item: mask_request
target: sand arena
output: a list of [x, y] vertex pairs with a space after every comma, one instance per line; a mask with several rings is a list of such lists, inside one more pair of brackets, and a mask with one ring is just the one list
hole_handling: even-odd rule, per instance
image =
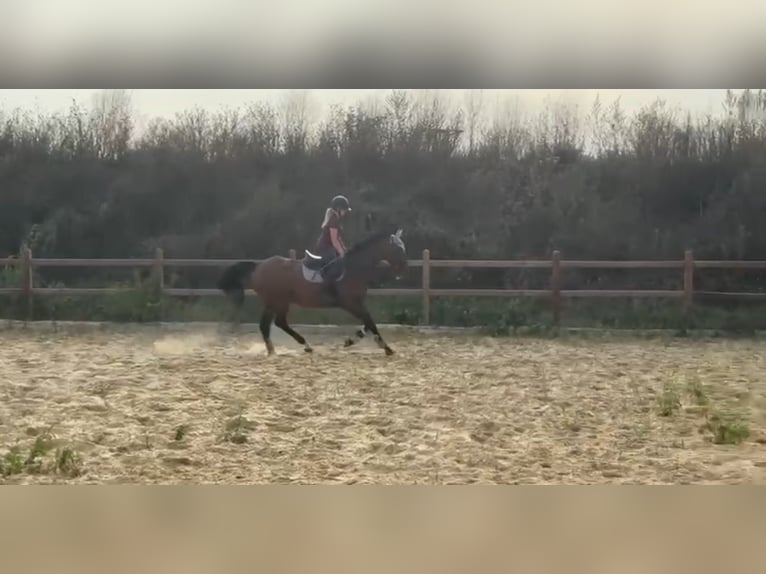
[[[417, 484], [482, 483], [763, 483], [766, 475], [766, 365], [761, 341], [566, 337], [558, 339], [494, 339], [473, 334], [423, 334], [390, 330], [383, 333], [398, 354], [387, 359], [369, 338], [350, 350], [342, 350], [343, 337], [353, 331], [301, 330], [316, 349], [311, 356], [276, 328], [273, 332], [278, 355], [268, 358], [257, 331], [223, 335], [217, 327], [190, 327], [175, 331], [150, 326], [100, 329], [7, 329], [0, 332], [0, 456], [15, 444], [24, 453], [42, 432], [50, 437], [51, 448], [69, 448], [78, 453], [81, 471], [77, 477], [51, 472], [20, 472], [0, 479], [7, 483], [398, 483]], [[726, 412], [748, 428], [748, 436], [740, 444], [714, 444], [710, 416]]]

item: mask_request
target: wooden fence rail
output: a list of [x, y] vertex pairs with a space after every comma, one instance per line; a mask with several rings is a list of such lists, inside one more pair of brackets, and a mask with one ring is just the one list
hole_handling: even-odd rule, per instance
[[[457, 296], [486, 297], [544, 297], [550, 300], [554, 322], [559, 324], [562, 298], [667, 298], [680, 300], [685, 309], [690, 307], [696, 295], [700, 295], [745, 300], [766, 300], [766, 293], [739, 293], [694, 291], [694, 270], [702, 269], [766, 270], [766, 261], [747, 261], [743, 260], [715, 261], [695, 260], [692, 251], [686, 251], [682, 260], [632, 261], [620, 261], [564, 260], [559, 251], [554, 251], [550, 260], [432, 260], [429, 249], [424, 249], [421, 259], [408, 261], [410, 266], [422, 268], [422, 287], [413, 289], [396, 288], [370, 289], [370, 295], [405, 295], [422, 297], [422, 323], [429, 324], [432, 297]], [[165, 288], [164, 279], [165, 268], [180, 267], [223, 267], [239, 261], [235, 259], [165, 259], [162, 250], [158, 249], [154, 258], [118, 259], [73, 259], [33, 258], [30, 249], [23, 249], [20, 259], [10, 258], [3, 261], [4, 266], [21, 267], [19, 287], [0, 288], [0, 294], [23, 294], [28, 301], [28, 316], [31, 316], [33, 297], [39, 295], [86, 295], [113, 294], [129, 290], [125, 288], [35, 288], [33, 282], [33, 269], [45, 267], [110, 267], [153, 268], [157, 274], [162, 293], [171, 296], [223, 296], [218, 289]], [[561, 269], [677, 269], [682, 271], [678, 290], [562, 290], [561, 285]], [[436, 268], [550, 269], [550, 289], [436, 289], [431, 287], [431, 271]], [[297, 252], [290, 250], [289, 256], [294, 259]]]

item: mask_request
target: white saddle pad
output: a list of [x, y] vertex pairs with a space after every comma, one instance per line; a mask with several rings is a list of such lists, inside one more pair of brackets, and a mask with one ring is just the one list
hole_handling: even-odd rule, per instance
[[304, 279], [309, 282], [314, 283], [322, 283], [322, 277], [319, 271], [310, 270], [304, 265], [302, 265], [302, 270]]

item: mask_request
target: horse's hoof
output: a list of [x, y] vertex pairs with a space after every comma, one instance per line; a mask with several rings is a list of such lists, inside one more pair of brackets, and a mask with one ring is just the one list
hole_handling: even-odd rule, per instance
[[354, 342], [351, 338], [347, 338], [344, 343], [344, 347], [346, 348], [351, 346], [355, 343]]
[[307, 347], [304, 348], [304, 351], [307, 353], [313, 353], [313, 348], [307, 346]]
[[387, 347], [385, 347], [385, 354], [388, 356], [390, 356], [394, 354], [394, 352], [391, 348]]

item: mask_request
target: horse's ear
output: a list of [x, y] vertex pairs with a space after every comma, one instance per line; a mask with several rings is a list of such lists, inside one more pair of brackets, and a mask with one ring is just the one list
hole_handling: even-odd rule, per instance
[[395, 236], [400, 239], [401, 239], [402, 234], [403, 230], [400, 228], [396, 231]]

